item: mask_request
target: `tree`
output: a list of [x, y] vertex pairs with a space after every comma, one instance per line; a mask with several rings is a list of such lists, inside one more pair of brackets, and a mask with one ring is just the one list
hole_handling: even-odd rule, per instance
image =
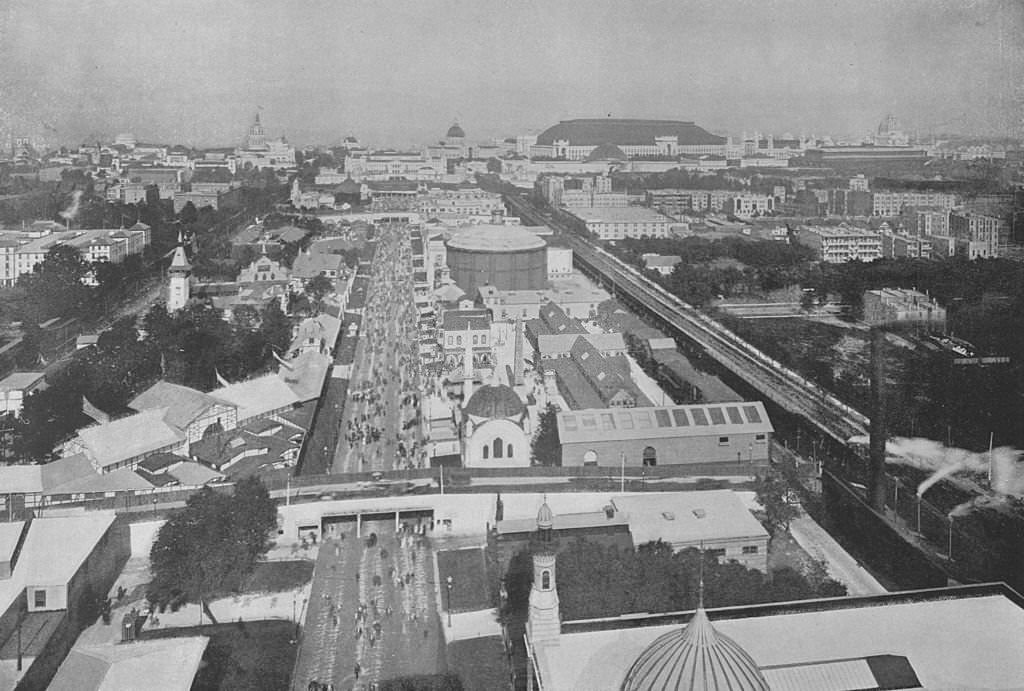
[[158, 606], [186, 602], [199, 602], [214, 622], [207, 604], [212, 598], [239, 591], [258, 561], [269, 548], [268, 534], [276, 527], [276, 507], [262, 483], [257, 478], [246, 478], [236, 486], [234, 494], [228, 495], [205, 488], [189, 498], [184, 509], [172, 516], [159, 531], [150, 553], [152, 579], [147, 590], [147, 599]]
[[18, 286], [26, 291], [26, 320], [39, 323], [56, 316], [89, 314], [93, 312], [93, 289], [83, 283], [90, 273], [90, 267], [75, 248], [59, 243], [48, 251], [43, 261], [36, 265], [32, 273], [23, 275], [18, 280]]
[[318, 303], [327, 295], [334, 292], [334, 284], [332, 280], [323, 274], [320, 274], [308, 280], [305, 284], [304, 289], [306, 293], [314, 302]]
[[548, 404], [540, 416], [537, 431], [532, 442], [531, 453], [531, 460], [534, 465], [555, 466], [561, 466], [561, 446], [557, 426], [557, 409], [552, 403]]
[[278, 300], [272, 298], [263, 309], [260, 331], [268, 343], [278, 354], [282, 355], [287, 352], [291, 344], [292, 327], [290, 319], [282, 311]]
[[799, 510], [787, 500], [788, 484], [779, 471], [770, 470], [763, 475], [758, 477], [755, 486], [756, 497], [766, 514], [765, 524], [771, 534], [787, 530], [791, 521], [799, 515]]

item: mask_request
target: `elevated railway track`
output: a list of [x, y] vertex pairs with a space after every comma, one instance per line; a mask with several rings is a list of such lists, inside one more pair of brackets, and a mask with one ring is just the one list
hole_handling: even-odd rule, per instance
[[804, 419], [823, 433], [841, 444], [845, 444], [851, 436], [866, 435], [870, 425], [868, 417], [844, 403], [826, 390], [759, 350], [713, 319], [670, 293], [629, 266], [572, 230], [561, 220], [549, 214], [542, 214], [520, 197], [509, 195], [509, 202], [513, 209], [530, 220], [552, 226], [561, 231], [563, 240], [573, 249], [574, 261], [582, 270], [615, 289], [616, 294], [627, 298], [656, 318], [672, 331], [674, 336], [680, 336], [703, 351], [721, 366], [743, 380], [781, 408]]

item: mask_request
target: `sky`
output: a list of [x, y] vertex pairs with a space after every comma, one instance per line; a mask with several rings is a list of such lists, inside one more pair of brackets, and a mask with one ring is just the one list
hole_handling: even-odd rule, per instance
[[372, 145], [406, 146], [437, 141], [456, 119], [472, 141], [540, 131], [562, 119], [578, 117], [651, 117], [690, 120], [715, 133], [867, 134], [890, 112], [911, 132], [1024, 136], [1024, 2], [1009, 0], [351, 0], [0, 0], [0, 115], [9, 130], [27, 130], [54, 143], [77, 143], [131, 131], [142, 141], [225, 146], [238, 144], [257, 109], [269, 134], [300, 144], [337, 144], [349, 133]]

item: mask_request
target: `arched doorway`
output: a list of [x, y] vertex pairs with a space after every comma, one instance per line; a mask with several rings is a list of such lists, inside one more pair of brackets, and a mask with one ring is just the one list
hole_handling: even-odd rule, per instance
[[656, 466], [657, 462], [657, 453], [655, 447], [648, 446], [643, 450], [642, 461], [644, 466]]

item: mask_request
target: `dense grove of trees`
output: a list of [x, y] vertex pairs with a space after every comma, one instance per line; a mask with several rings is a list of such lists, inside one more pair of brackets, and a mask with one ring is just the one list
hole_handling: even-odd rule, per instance
[[[577, 538], [558, 553], [556, 580], [562, 619], [567, 620], [617, 616], [628, 613], [647, 612], [655, 613], [692, 609], [697, 606], [702, 555], [704, 560], [705, 606], [721, 607], [846, 595], [845, 586], [827, 577], [816, 583], [789, 568], [773, 571], [770, 577], [732, 561], [719, 564], [715, 556], [692, 549], [674, 552], [671, 546], [661, 541], [644, 544], [633, 550], [624, 550]], [[513, 559], [505, 579], [509, 597], [504, 615], [526, 609], [532, 577], [529, 554], [522, 552]]]
[[276, 506], [264, 485], [257, 478], [251, 477], [236, 483], [233, 494], [222, 493], [206, 488], [191, 496], [183, 510], [173, 515], [160, 529], [149, 554], [152, 579], [147, 588], [147, 599], [161, 609], [168, 605], [174, 607], [185, 602], [197, 602], [203, 605], [211, 620], [216, 621], [206, 605], [211, 599], [239, 591], [259, 560], [270, 548], [269, 537], [277, 522]]
[[89, 421], [82, 413], [82, 397], [105, 412], [116, 414], [123, 412], [131, 399], [160, 379], [204, 390], [216, 387], [216, 373], [232, 381], [243, 379], [261, 371], [276, 368], [273, 351], [283, 354], [291, 342], [291, 321], [273, 300], [261, 310], [240, 310], [233, 322], [224, 321], [220, 311], [197, 302], [172, 316], [162, 303], [155, 304], [142, 320], [146, 336], [141, 338], [133, 317], [119, 320], [101, 334], [97, 346], [74, 352], [67, 366], [49, 376], [49, 388], [26, 397], [20, 420], [12, 423], [15, 455], [23, 460], [45, 461], [50, 459], [54, 446]]

